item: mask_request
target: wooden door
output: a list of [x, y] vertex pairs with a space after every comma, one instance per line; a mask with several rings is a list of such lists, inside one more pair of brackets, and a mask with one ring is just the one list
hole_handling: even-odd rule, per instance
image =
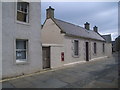
[[42, 48], [43, 56], [43, 69], [50, 68], [50, 47], [44, 47]]

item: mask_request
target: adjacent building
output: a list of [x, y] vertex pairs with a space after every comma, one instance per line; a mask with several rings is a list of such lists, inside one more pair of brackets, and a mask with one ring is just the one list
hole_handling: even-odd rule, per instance
[[118, 53], [120, 50], [120, 34], [115, 40], [115, 49]]
[[21, 2], [2, 2], [2, 74], [3, 78], [10, 77], [14, 76], [27, 74], [38, 71], [42, 69], [42, 52], [41, 41], [40, 34], [41, 36], [40, 16], [41, 7], [40, 9], [40, 3], [36, 2], [29, 2], [29, 0], [24, 0]]
[[112, 51], [112, 47], [111, 43], [107, 43], [105, 39], [99, 34], [97, 26], [93, 27], [93, 30], [90, 30], [90, 25], [87, 21], [84, 25], [84, 27], [83, 27], [58, 19], [57, 20], [54, 16], [54, 9], [50, 7], [47, 9], [46, 10], [46, 19], [43, 25], [41, 35], [42, 40], [43, 58], [43, 68], [55, 68], [76, 63], [84, 62], [93, 60], [107, 57], [111, 56]]

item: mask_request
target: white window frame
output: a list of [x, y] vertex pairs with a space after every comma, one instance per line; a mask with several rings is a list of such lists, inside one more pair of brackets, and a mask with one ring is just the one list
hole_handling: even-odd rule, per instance
[[23, 2], [24, 2], [28, 3], [28, 7], [26, 8], [28, 8], [27, 13], [27, 21], [26, 22], [18, 20], [17, 18], [17, 14], [19, 14], [17, 12], [21, 12], [25, 13], [24, 12], [17, 9], [18, 5], [18, 2], [20, 2], [19, 0], [16, 2], [16, 11], [14, 12], [16, 12], [16, 16], [15, 19], [17, 23], [27, 25], [31, 25], [29, 24], [30, 22], [30, 3], [26, 1], [22, 1], [22, 0], [20, 1]]
[[[74, 39], [76, 40], [73, 40], [73, 49], [74, 47], [73, 52], [73, 56], [75, 57], [79, 57], [79, 40], [78, 39]], [[77, 52], [78, 50], [78, 55], [75, 55], [75, 41], [77, 41], [78, 43], [78, 49]]]
[[[28, 63], [28, 39], [15, 39], [15, 63], [18, 64]], [[16, 49], [16, 41], [18, 40], [22, 40], [26, 42], [26, 49]], [[26, 51], [26, 59], [16, 59], [16, 52], [19, 51]]]

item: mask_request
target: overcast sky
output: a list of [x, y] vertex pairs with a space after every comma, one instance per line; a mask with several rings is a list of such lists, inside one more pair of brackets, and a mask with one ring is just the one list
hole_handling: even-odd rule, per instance
[[112, 36], [112, 40], [114, 40], [118, 35], [118, 3], [116, 2], [42, 2], [41, 4], [42, 16], [41, 14], [42, 24], [45, 20], [46, 16], [46, 9], [50, 6], [54, 8], [55, 10], [54, 14], [55, 18], [72, 23], [80, 26], [84, 27], [84, 23], [87, 22], [91, 23], [90, 24], [90, 29], [92, 30], [94, 25], [96, 25], [98, 27], [99, 33], [103, 35], [107, 34], [111, 34]]

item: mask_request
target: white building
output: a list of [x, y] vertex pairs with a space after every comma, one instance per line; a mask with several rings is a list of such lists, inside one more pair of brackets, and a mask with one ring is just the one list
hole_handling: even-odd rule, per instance
[[[40, 3], [36, 2], [2, 2], [2, 74], [3, 78], [15, 76], [20, 75], [27, 74], [38, 71], [42, 69], [42, 55], [41, 40], [40, 36], [41, 32], [40, 19], [41, 16], [40, 15], [41, 8], [40, 7]], [[24, 0], [26, 1], [28, 0]]]
[[95, 26], [92, 31], [91, 29], [90, 31], [90, 27], [88, 22], [87, 21], [84, 25], [86, 26], [84, 28], [67, 22], [54, 18], [54, 9], [50, 7], [46, 10], [46, 19], [43, 25], [41, 34], [43, 49], [43, 67], [46, 68], [54, 68], [61, 67], [65, 65], [71, 65], [69, 64], [84, 62], [97, 59], [104, 58], [110, 56], [112, 52], [111, 43], [106, 43], [105, 39], [98, 33], [98, 28]]

